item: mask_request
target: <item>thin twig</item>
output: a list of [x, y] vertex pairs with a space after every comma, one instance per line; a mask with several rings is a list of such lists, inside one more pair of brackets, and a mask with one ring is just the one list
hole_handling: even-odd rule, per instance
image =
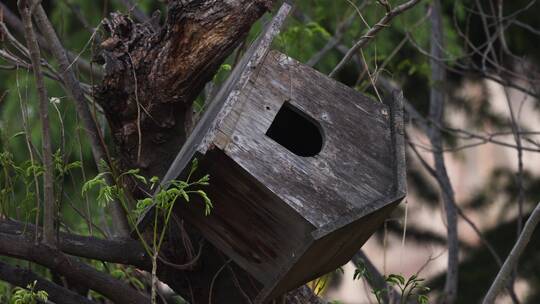
[[414, 6], [421, 1], [419, 0], [412, 0], [395, 7], [390, 11], [386, 13], [384, 17], [365, 33], [353, 46], [345, 55], [329, 75], [331, 77], [335, 77], [336, 73], [340, 71], [350, 60], [358, 50], [364, 47], [376, 36], [379, 31], [388, 26], [391, 21], [397, 16], [401, 14]]
[[[4, 1], [0, 0], [0, 8], [3, 12], [5, 21], [8, 25], [16, 31], [22, 34], [24, 33], [22, 21], [12, 12], [9, 9], [3, 2]], [[91, 75], [101, 76], [102, 72], [100, 69], [92, 68], [91, 64], [86, 60], [82, 58], [78, 58], [77, 63], [78, 67], [83, 71]], [[40, 46], [44, 48], [48, 51], [52, 51], [48, 41], [42, 35], [36, 35]], [[74, 58], [77, 56], [72, 53], [68, 51], [68, 55], [70, 58]]]
[[221, 266], [213, 277], [211, 281], [209, 289], [209, 293], [208, 304], [212, 304], [212, 298], [213, 288], [216, 280], [219, 275], [228, 265], [228, 264], [233, 260], [229, 259]]

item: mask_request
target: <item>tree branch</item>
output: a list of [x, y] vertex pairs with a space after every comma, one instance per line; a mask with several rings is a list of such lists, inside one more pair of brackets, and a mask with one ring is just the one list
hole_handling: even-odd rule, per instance
[[[435, 127], [444, 131], [446, 129], [439, 125], [437, 123], [425, 118], [413, 107], [409, 101], [404, 98], [403, 102], [405, 110], [412, 120], [416, 121], [420, 129], [427, 134], [431, 128]], [[493, 257], [495, 261], [501, 268], [502, 262], [499, 256], [493, 247], [493, 246], [484, 236], [480, 230], [470, 218], [463, 211], [459, 206], [454, 205], [458, 213], [473, 230], [484, 244]], [[409, 143], [412, 150], [419, 160], [421, 164], [436, 181], [441, 188], [444, 183], [440, 178], [435, 169], [433, 169], [421, 155], [413, 144]], [[378, 83], [385, 91], [390, 92], [401, 89], [388, 79], [382, 76], [378, 78]], [[513, 299], [517, 299], [513, 286], [509, 285], [507, 288], [509, 293]], [[463, 247], [461, 243], [459, 247]]]
[[[48, 101], [47, 92], [41, 68], [41, 57], [36, 35], [33, 28], [31, 7], [34, 6], [26, 0], [18, 0], [18, 8], [23, 21], [26, 43], [30, 54], [39, 102], [39, 115], [42, 126], [41, 130], [42, 140], [42, 157], [44, 169], [43, 180], [44, 197], [43, 218], [43, 242], [50, 246], [55, 246], [55, 225], [56, 211], [54, 189], [54, 178], [50, 129]], [[37, 208], [40, 208], [39, 202]]]
[[[127, 265], [132, 265], [144, 269], [150, 269], [150, 263], [147, 255], [143, 247], [138, 241], [131, 239], [123, 239], [107, 240], [95, 237], [87, 236], [82, 236], [60, 232], [58, 242], [58, 249], [67, 254], [85, 258]], [[41, 233], [42, 230], [29, 223], [25, 223], [9, 220], [4, 220], [0, 222], [0, 233], [21, 237], [29, 241], [35, 239], [35, 232]]]
[[508, 280], [511, 278], [513, 270], [518, 263], [520, 257], [530, 240], [536, 227], [540, 221], [540, 203], [538, 203], [526, 223], [519, 237], [496, 277], [493, 283], [487, 293], [482, 303], [487, 304], [495, 303], [496, 297], [507, 284]]
[[89, 300], [85, 297], [78, 294], [70, 290], [49, 281], [41, 277], [27, 269], [12, 266], [1, 261], [0, 262], [0, 279], [18, 287], [26, 288], [28, 284], [32, 284], [35, 280], [36, 284], [35, 286], [36, 290], [43, 290], [47, 292], [48, 296], [48, 300], [52, 301], [57, 304], [95, 304], [95, 302]]
[[336, 73], [340, 71], [350, 60], [354, 55], [359, 50], [368, 44], [372, 40], [373, 40], [379, 31], [388, 26], [393, 19], [397, 16], [403, 13], [416, 5], [421, 0], [412, 0], [400, 5], [387, 12], [384, 17], [380, 20], [363, 35], [353, 46], [345, 55], [328, 76], [335, 77]]
[[[9, 26], [22, 35], [24, 35], [24, 27], [22, 21], [0, 0], [0, 11], [2, 11], [4, 15], [3, 16], [5, 21]], [[69, 51], [68, 53], [70, 60], [76, 60], [77, 65], [80, 69], [88, 74], [92, 74], [99, 77], [101, 76], [101, 72], [97, 66], [92, 66], [88, 61], [77, 55]], [[47, 41], [44, 37], [40, 35], [36, 35], [39, 45], [47, 51], [51, 51], [51, 47]]]
[[145, 23], [149, 22], [150, 18], [142, 11], [137, 7], [136, 3], [135, 2], [134, 4], [132, 0], [119, 0], [128, 10], [135, 18], [135, 19], [141, 23]]
[[[459, 252], [459, 244], [457, 226], [457, 212], [453, 189], [449, 178], [447, 172], [442, 150], [443, 144], [440, 130], [435, 126], [431, 126], [428, 131], [428, 135], [433, 149], [433, 157], [435, 165], [435, 172], [437, 174], [446, 213], [447, 226], [448, 252], [448, 258], [445, 288], [444, 303], [449, 304], [455, 302], [457, 296], [458, 280]], [[429, 118], [440, 126], [443, 119], [445, 95], [442, 87], [446, 78], [444, 67], [438, 60], [430, 60], [432, 85], [430, 91], [430, 101]], [[431, 24], [431, 34], [430, 38], [431, 52], [432, 57], [437, 58], [441, 57], [443, 53], [443, 29], [440, 0], [434, 0], [432, 3], [432, 9], [430, 18]]]
[[384, 303], [399, 303], [399, 292], [395, 288], [388, 285], [385, 279], [375, 266], [362, 250], [361, 250], [353, 257], [352, 261], [356, 267], [360, 265], [360, 264], [364, 264], [366, 268], [372, 279], [368, 282], [373, 289], [380, 290], [387, 290], [388, 292], [381, 293], [382, 298]]
[[313, 292], [308, 286], [305, 285], [289, 293], [284, 297], [284, 302], [282, 303], [291, 304], [324, 304], [324, 301], [320, 298], [316, 296]]
[[40, 244], [36, 244], [20, 237], [2, 233], [0, 233], [0, 254], [20, 259], [28, 260], [46, 267], [76, 283], [86, 286], [102, 294], [114, 302], [121, 303], [145, 304], [149, 303], [149, 298], [130, 287], [126, 284], [81, 262], [74, 258], [66, 255], [56, 249]]

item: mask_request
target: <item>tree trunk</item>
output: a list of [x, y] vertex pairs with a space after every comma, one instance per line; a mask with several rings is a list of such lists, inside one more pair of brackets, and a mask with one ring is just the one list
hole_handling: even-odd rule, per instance
[[[125, 15], [113, 14], [105, 23], [104, 28], [108, 36], [102, 39], [98, 60], [105, 64], [105, 74], [102, 82], [96, 89], [95, 99], [104, 109], [123, 169], [140, 168], [142, 175], [162, 177], [184, 142], [192, 113], [192, 103], [219, 68], [222, 63], [245, 38], [253, 23], [269, 10], [273, 0], [231, 0], [227, 1], [207, 0], [171, 0], [169, 4], [165, 24], [157, 31], [148, 25], [135, 23]], [[233, 263], [228, 263], [226, 258], [220, 251], [204, 240], [192, 226], [173, 221], [162, 254], [170, 263], [183, 264], [190, 261], [184, 235], [192, 243], [205, 242], [201, 255], [193, 267], [163, 267], [157, 271], [161, 279], [177, 292], [193, 303], [233, 303], [249, 303], [255, 293], [252, 278]], [[287, 303], [317, 303], [318, 299], [306, 287], [288, 296]], [[135, 197], [143, 196], [137, 185], [128, 186]]]

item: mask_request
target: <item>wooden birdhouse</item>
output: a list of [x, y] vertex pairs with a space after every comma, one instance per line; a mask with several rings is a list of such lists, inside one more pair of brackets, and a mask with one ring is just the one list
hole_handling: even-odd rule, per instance
[[372, 99], [277, 51], [269, 49], [291, 7], [285, 3], [233, 70], [195, 128], [165, 177], [164, 181], [176, 178], [183, 169], [189, 170], [191, 160], [196, 156], [200, 164], [200, 171], [211, 176], [210, 186], [205, 190], [214, 203], [214, 208], [208, 217], [190, 204], [180, 209], [185, 219], [197, 227], [205, 237], [251, 275], [259, 283], [260, 291], [254, 303], [264, 303], [348, 262], [351, 258], [382, 223], [387, 215], [406, 196], [402, 109], [399, 98], [391, 98], [385, 103]]

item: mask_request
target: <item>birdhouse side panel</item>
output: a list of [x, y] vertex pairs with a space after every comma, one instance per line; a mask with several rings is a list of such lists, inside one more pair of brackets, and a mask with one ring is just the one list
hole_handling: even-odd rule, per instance
[[204, 158], [200, 160], [199, 171], [210, 175], [210, 185], [204, 190], [212, 200], [214, 207], [208, 216], [204, 215], [203, 202], [196, 198], [188, 204], [181, 206], [179, 213], [199, 229], [204, 236], [260, 282], [266, 284], [283, 273], [299, 247], [311, 240], [311, 233], [315, 228], [275, 195], [269, 191], [217, 148], [208, 151]]
[[270, 288], [266, 287], [261, 293], [258, 298], [268, 300], [272, 299], [288, 291], [298, 287], [321, 276], [330, 272], [334, 271], [351, 260], [354, 255], [359, 251], [362, 246], [381, 225], [387, 217], [397, 205], [399, 201], [391, 203], [380, 209], [352, 223], [337, 230], [314, 242], [292, 266], [282, 279]]

